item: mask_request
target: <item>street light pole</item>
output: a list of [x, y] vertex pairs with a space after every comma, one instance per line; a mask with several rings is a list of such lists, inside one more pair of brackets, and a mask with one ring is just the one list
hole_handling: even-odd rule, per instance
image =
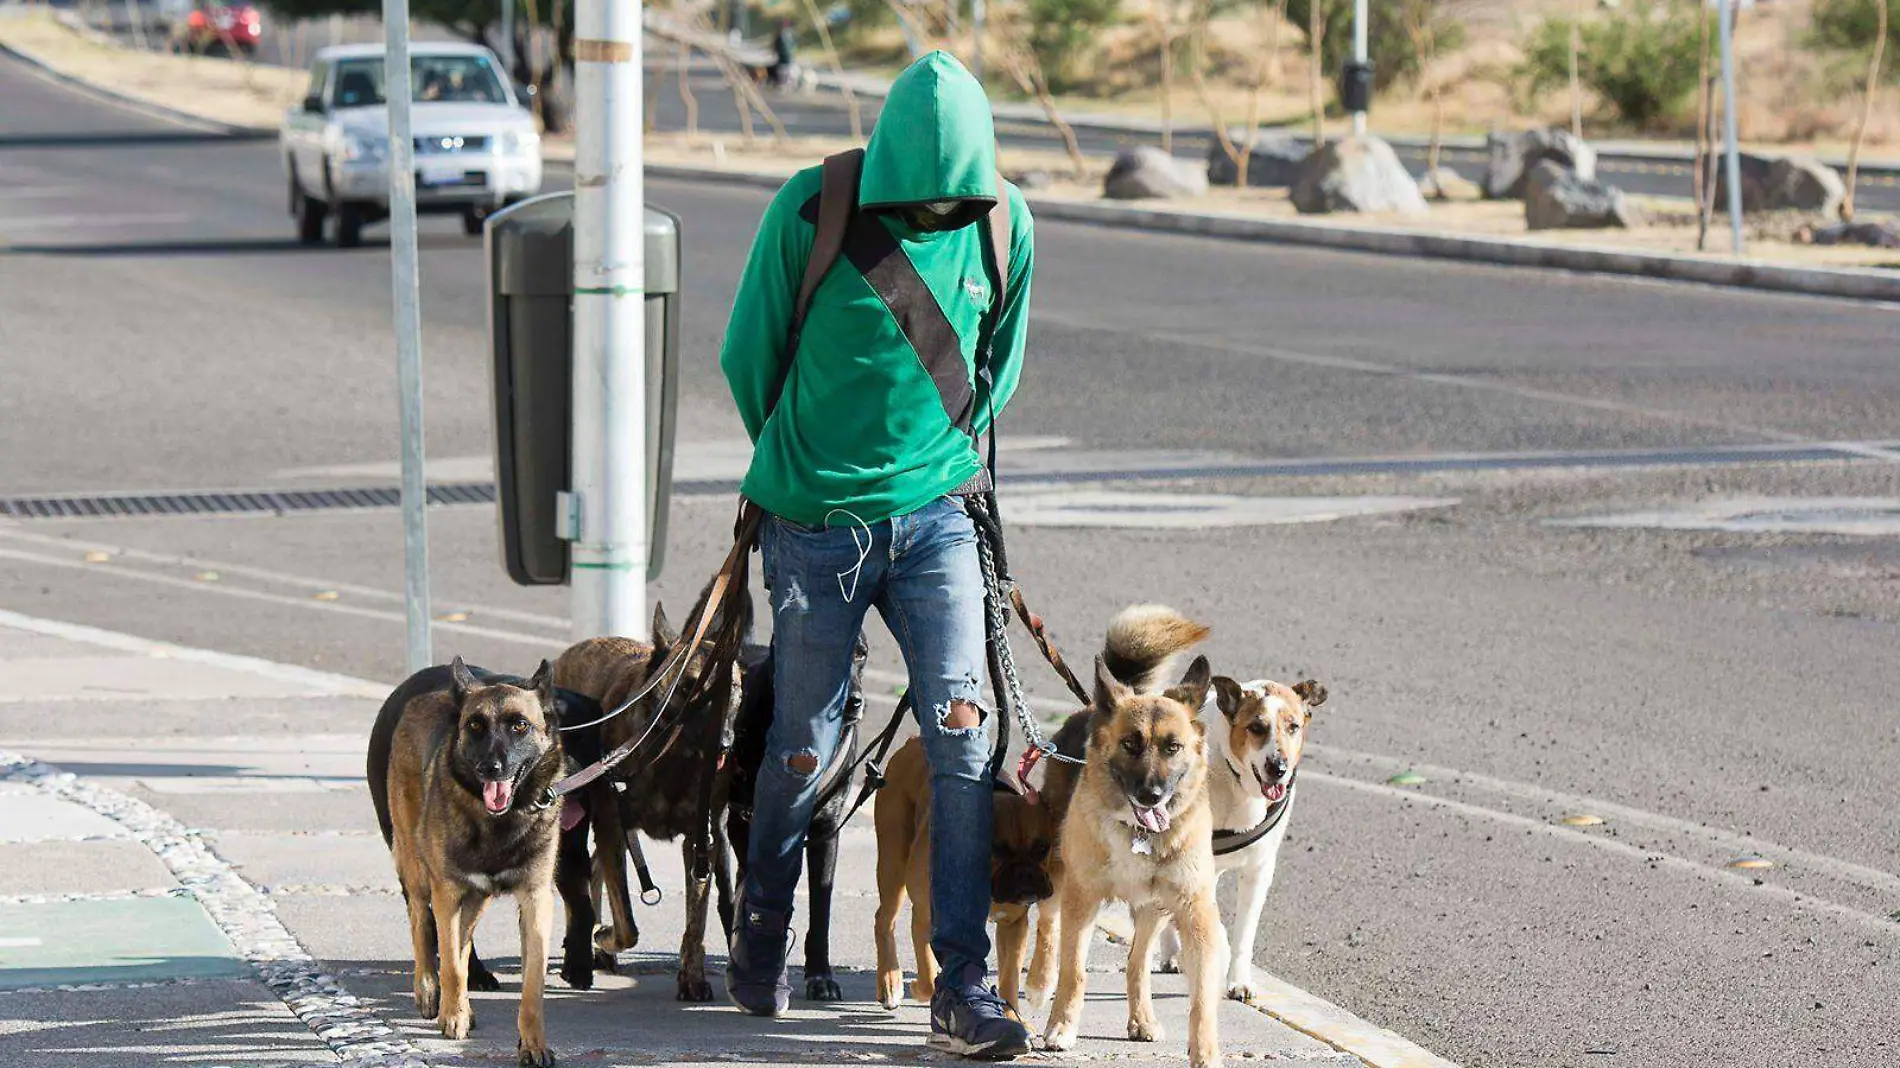
[[[1355, 63], [1361, 67], [1366, 64], [1368, 57], [1368, 23], [1369, 17], [1368, 0], [1356, 0], [1353, 30], [1353, 54]], [[1367, 113], [1363, 110], [1355, 110], [1352, 115], [1352, 131], [1355, 138], [1363, 138], [1367, 131]]]
[[983, 51], [986, 14], [986, 0], [971, 0], [971, 11], [973, 31], [972, 72], [980, 84], [983, 76], [984, 55]]
[[1733, 252], [1739, 256], [1744, 250], [1737, 117], [1737, 101], [1734, 76], [1733, 33], [1737, 0], [1717, 0], [1721, 4], [1719, 21], [1722, 75], [1724, 95], [1724, 130], [1726, 145], [1725, 169], [1727, 184], [1727, 196], [1731, 223]]
[[500, 11], [500, 29], [501, 57], [509, 84], [513, 86], [516, 72], [515, 25], [515, 7], [518, 0], [501, 0]]
[[389, 120], [387, 152], [390, 186], [391, 272], [400, 405], [401, 473], [400, 501], [404, 528], [407, 659], [411, 673], [433, 664], [426, 522], [426, 490], [424, 464], [423, 409], [420, 355], [419, 282], [414, 153], [411, 117], [412, 94], [408, 0], [382, 0], [385, 32], [384, 81]]
[[577, 639], [608, 634], [640, 639], [646, 635], [647, 505], [644, 243], [642, 31], [640, 0], [578, 0], [576, 7], [576, 148], [573, 241], [574, 258], [571, 480], [569, 521], [572, 577], [572, 625]]

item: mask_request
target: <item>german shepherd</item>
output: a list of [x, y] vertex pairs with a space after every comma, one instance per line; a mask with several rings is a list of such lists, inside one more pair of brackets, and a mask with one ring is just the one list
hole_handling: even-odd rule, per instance
[[[703, 678], [717, 658], [709, 647], [692, 656], [675, 691], [671, 676], [635, 706], [601, 724], [601, 747], [608, 752], [641, 735], [662, 711], [661, 702], [672, 690], [674, 702], [697, 699], [719, 706], [680, 709], [677, 733], [653, 737], [647, 747], [665, 746], [662, 758], [626, 762], [585, 788], [599, 848], [597, 860], [614, 926], [595, 942], [608, 955], [637, 945], [638, 931], [627, 889], [625, 843], [629, 834], [640, 833], [658, 839], [680, 838], [687, 874], [686, 921], [677, 976], [679, 1001], [710, 1002], [714, 994], [705, 974], [704, 938], [710, 901], [710, 886], [693, 876], [694, 838], [703, 829], [709, 835], [713, 877], [717, 882], [722, 921], [730, 914], [731, 874], [722, 818], [730, 788], [731, 766], [717, 758], [730, 746], [741, 690], [741, 666], [733, 664], [729, 686], [707, 686]], [[668, 623], [663, 607], [656, 605], [651, 643], [616, 637], [592, 638], [573, 645], [554, 662], [553, 677], [558, 684], [594, 699], [605, 709], [614, 708], [641, 689], [681, 639]], [[710, 828], [703, 825], [710, 802]]]
[[[913, 737], [890, 758], [874, 804], [879, 900], [875, 923], [878, 970], [878, 998], [885, 1008], [896, 1008], [901, 996], [902, 976], [897, 953], [897, 916], [908, 895], [912, 905], [911, 927], [917, 970], [911, 996], [926, 1003], [932, 999], [938, 967], [929, 943], [932, 930], [930, 888], [930, 770], [921, 742]], [[1048, 869], [1055, 828], [1042, 804], [999, 786], [994, 805], [990, 919], [996, 924], [1000, 995], [1013, 1011], [1017, 1006], [1029, 926], [1029, 909], [1054, 893]]]
[[1044, 936], [1060, 929], [1060, 974], [1044, 1037], [1047, 1048], [1059, 1051], [1075, 1046], [1084, 992], [1088, 945], [1100, 907], [1108, 900], [1127, 901], [1136, 921], [1127, 969], [1128, 1037], [1137, 1041], [1157, 1041], [1163, 1036], [1152, 1006], [1148, 963], [1161, 922], [1171, 917], [1182, 935], [1184, 964], [1190, 977], [1189, 1061], [1196, 1068], [1213, 1068], [1221, 1063], [1217, 1027], [1226, 939], [1216, 904], [1211, 812], [1207, 792], [1206, 726], [1196, 716], [1210, 692], [1211, 670], [1206, 658], [1197, 658], [1177, 685], [1156, 693], [1157, 680], [1177, 655], [1206, 636], [1208, 629], [1158, 605], [1126, 609], [1111, 623], [1104, 652], [1097, 660], [1092, 707], [1071, 717], [1055, 739], [1060, 752], [1085, 751], [1086, 761], [1079, 774], [1060, 762], [1051, 764], [1043, 791], [1052, 810], [1061, 813], [1056, 909], [1044, 908], [1039, 919], [1038, 954], [1048, 966]]
[[519, 905], [523, 993], [518, 1019], [518, 1062], [543, 1067], [554, 1061], [546, 1040], [543, 1009], [553, 885], [558, 879], [569, 913], [562, 975], [575, 987], [591, 986], [589, 871], [583, 825], [562, 850], [562, 806], [541, 799], [566, 768], [559, 704], [547, 662], [528, 680], [473, 671], [457, 656], [449, 666], [426, 669], [402, 683], [386, 702], [373, 729], [367, 771], [380, 825], [393, 853], [410, 920], [414, 957], [414, 999], [422, 1018], [437, 1020], [446, 1038], [465, 1038], [474, 1023], [468, 995], [475, 966], [471, 935], [490, 898], [511, 892]]

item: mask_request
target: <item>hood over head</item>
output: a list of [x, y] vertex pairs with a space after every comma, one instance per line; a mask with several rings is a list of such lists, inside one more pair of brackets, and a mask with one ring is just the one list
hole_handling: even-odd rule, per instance
[[998, 200], [994, 125], [990, 105], [980, 84], [955, 57], [937, 50], [913, 62], [893, 83], [867, 146], [859, 190], [859, 207], [871, 211], [955, 201], [945, 228], [960, 228], [983, 217]]

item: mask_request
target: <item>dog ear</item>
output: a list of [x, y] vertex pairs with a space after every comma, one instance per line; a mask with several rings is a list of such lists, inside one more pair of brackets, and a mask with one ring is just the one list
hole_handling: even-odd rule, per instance
[[1108, 713], [1118, 703], [1132, 696], [1132, 689], [1115, 677], [1109, 669], [1105, 658], [1098, 654], [1095, 661], [1096, 669], [1096, 690], [1095, 709], [1098, 714]]
[[547, 715], [551, 717], [558, 716], [558, 703], [555, 699], [551, 662], [544, 658], [530, 680], [530, 686], [536, 693], [540, 704]]
[[479, 684], [459, 655], [453, 658], [450, 666], [451, 674], [452, 697], [458, 708], [463, 704], [469, 691]]
[[1213, 676], [1211, 683], [1216, 693], [1218, 705], [1225, 718], [1231, 721], [1238, 713], [1244, 698], [1242, 687], [1236, 680], [1226, 676]]
[[1325, 686], [1316, 680], [1308, 679], [1297, 683], [1291, 688], [1301, 699], [1309, 710], [1324, 704], [1328, 696], [1328, 692]]
[[670, 649], [679, 639], [678, 633], [672, 628], [666, 616], [662, 603], [656, 601], [651, 629], [653, 645], [657, 648]]
[[1168, 696], [1186, 705], [1197, 713], [1205, 701], [1211, 678], [1211, 666], [1206, 656], [1199, 656], [1192, 663], [1177, 686], [1168, 691]]

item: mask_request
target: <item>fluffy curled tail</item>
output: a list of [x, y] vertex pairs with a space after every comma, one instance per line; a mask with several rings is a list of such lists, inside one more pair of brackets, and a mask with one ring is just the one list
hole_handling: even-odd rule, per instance
[[1119, 612], [1109, 623], [1103, 653], [1104, 665], [1115, 678], [1138, 692], [1154, 692], [1164, 688], [1179, 656], [1209, 635], [1210, 629], [1164, 605], [1132, 605]]

